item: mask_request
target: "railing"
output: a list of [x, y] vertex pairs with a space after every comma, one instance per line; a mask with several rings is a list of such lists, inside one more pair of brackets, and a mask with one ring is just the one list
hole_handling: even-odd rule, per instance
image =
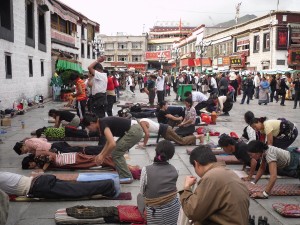
[[75, 45], [75, 37], [72, 36], [59, 31], [52, 28], [51, 31], [51, 38], [58, 40], [62, 42], [65, 42], [66, 43]]

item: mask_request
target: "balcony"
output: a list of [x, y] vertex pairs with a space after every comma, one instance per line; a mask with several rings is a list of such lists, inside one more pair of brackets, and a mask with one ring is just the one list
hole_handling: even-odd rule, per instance
[[52, 28], [51, 31], [51, 37], [52, 41], [57, 43], [60, 44], [70, 47], [75, 47], [75, 37], [72, 36], [64, 33]]

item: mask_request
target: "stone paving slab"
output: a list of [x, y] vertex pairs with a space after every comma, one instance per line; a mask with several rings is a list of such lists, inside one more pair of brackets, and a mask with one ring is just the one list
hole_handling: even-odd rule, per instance
[[[78, 204], [100, 206], [116, 206], [120, 204], [125, 204], [136, 205], [136, 197], [139, 192], [139, 188], [140, 182], [136, 180], [131, 184], [121, 185], [122, 191], [126, 192], [131, 191], [133, 199], [124, 201], [101, 200], [64, 202], [10, 202], [10, 209], [7, 225], [26, 225], [30, 224], [49, 225], [54, 225], [54, 213], [58, 208], [69, 207]], [[44, 104], [45, 108], [38, 108], [26, 113], [22, 116], [17, 116], [12, 119], [12, 127], [3, 127], [8, 133], [0, 135], [4, 143], [0, 145], [0, 171], [6, 171], [13, 172], [25, 175], [29, 175], [31, 171], [21, 170], [21, 163], [23, 156], [17, 156], [12, 149], [15, 142], [29, 136], [31, 131], [44, 126], [52, 126], [47, 121], [48, 110], [52, 108], [60, 108], [64, 103], [49, 102], [51, 103]], [[216, 125], [209, 125], [208, 129], [217, 131], [221, 133], [228, 133], [234, 130], [237, 134], [241, 135], [245, 125], [243, 118], [244, 113], [251, 109], [257, 117], [264, 116], [272, 118], [284, 117], [300, 125], [300, 109], [293, 109], [293, 102], [286, 101], [287, 106], [283, 107], [275, 103], [271, 103], [266, 106], [257, 104], [257, 100], [252, 100], [249, 105], [240, 105], [239, 102], [235, 103], [233, 109], [230, 113], [230, 117], [222, 119], [223, 122], [218, 121]], [[250, 214], [257, 216], [267, 216], [269, 220], [270, 225], [300, 224], [300, 219], [290, 219], [284, 218], [272, 210], [272, 204], [276, 202], [281, 202], [300, 203], [300, 196], [290, 197], [281, 196], [279, 197], [271, 197], [267, 200], [250, 200]], [[178, 169], [179, 175], [177, 186], [179, 190], [183, 187], [185, 176], [190, 174], [196, 176], [193, 166], [189, 162], [189, 157], [186, 153], [186, 146], [176, 146], [176, 150], [174, 158], [170, 162]], [[129, 152], [129, 158], [127, 162], [134, 165], [144, 166], [152, 163], [153, 158], [155, 154], [155, 147], [149, 147], [145, 150], [136, 149], [133, 147]], [[136, 102], [147, 102], [147, 98], [145, 94], [139, 94], [134, 97], [120, 99], [122, 104], [128, 100]], [[299, 179], [278, 179], [277, 183], [299, 183]], [[239, 170], [241, 169], [241, 165], [229, 165], [229, 168]], [[292, 146], [300, 146], [300, 140], [299, 136]], [[97, 142], [87, 142], [78, 144], [97, 145]], [[218, 137], [210, 137], [210, 141], [217, 143]], [[172, 102], [175, 97], [173, 91], [171, 97], [166, 98]], [[21, 121], [25, 121], [25, 129], [21, 129]], [[117, 114], [118, 108], [114, 105], [113, 113]], [[151, 138], [149, 143], [155, 143], [157, 138]], [[261, 179], [259, 183], [267, 183], [267, 179]], [[179, 105], [183, 105], [183, 102], [173, 102]], [[75, 145], [79, 143], [71, 141], [70, 144]]]

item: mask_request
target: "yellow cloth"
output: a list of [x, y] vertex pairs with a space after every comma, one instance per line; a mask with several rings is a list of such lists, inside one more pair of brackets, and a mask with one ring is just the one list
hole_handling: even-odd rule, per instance
[[267, 120], [263, 123], [264, 125], [264, 130], [263, 134], [264, 133], [267, 135], [271, 133], [272, 132], [273, 137], [277, 137], [280, 132], [280, 126], [281, 120]]

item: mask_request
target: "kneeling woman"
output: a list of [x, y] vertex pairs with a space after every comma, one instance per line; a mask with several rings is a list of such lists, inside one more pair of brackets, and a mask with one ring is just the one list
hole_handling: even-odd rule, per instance
[[265, 116], [260, 118], [254, 118], [250, 123], [251, 127], [257, 131], [259, 131], [264, 134], [266, 135], [267, 140], [267, 144], [270, 145], [280, 148], [285, 149], [291, 145], [294, 142], [298, 135], [298, 131], [296, 125], [291, 122], [287, 120], [283, 119], [271, 120], [267, 120]]
[[254, 183], [257, 183], [260, 178], [264, 174], [267, 163], [268, 164], [270, 176], [270, 179], [266, 188], [264, 192], [257, 192], [253, 193], [251, 197], [256, 198], [267, 198], [271, 191], [275, 183], [277, 178], [277, 174], [280, 175], [291, 176], [289, 177], [299, 178], [299, 174], [300, 164], [299, 162], [300, 158], [300, 153], [295, 150], [288, 151], [283, 149], [268, 145], [259, 141], [255, 140], [248, 143], [248, 152], [250, 153], [251, 157], [257, 160], [261, 159], [261, 164], [259, 169], [256, 175]]

